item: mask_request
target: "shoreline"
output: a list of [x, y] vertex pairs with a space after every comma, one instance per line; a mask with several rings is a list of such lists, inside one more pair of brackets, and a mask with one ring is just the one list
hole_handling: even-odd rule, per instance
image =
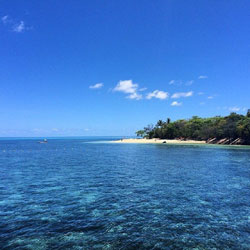
[[136, 138], [130, 138], [128, 139], [122, 139], [114, 141], [110, 141], [113, 143], [141, 143], [148, 144], [146, 143], [153, 144], [207, 144], [205, 140], [201, 141], [193, 140], [186, 140], [170, 139], [159, 139], [153, 138], [155, 139]]

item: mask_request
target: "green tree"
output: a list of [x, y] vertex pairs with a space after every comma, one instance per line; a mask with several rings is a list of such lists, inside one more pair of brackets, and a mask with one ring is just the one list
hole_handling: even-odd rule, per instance
[[246, 118], [241, 120], [237, 125], [237, 129], [240, 137], [241, 138], [247, 143], [245, 144], [250, 144], [250, 117], [246, 117]]
[[250, 145], [250, 112], [249, 110], [246, 116], [244, 116], [239, 114], [233, 113], [225, 117], [218, 116], [209, 118], [202, 118], [195, 116], [188, 120], [178, 120], [174, 122], [171, 122], [169, 117], [165, 123], [161, 120], [158, 121], [155, 126], [149, 125], [143, 129], [136, 132], [137, 136], [140, 136], [150, 138], [156, 138], [167, 139], [182, 138], [200, 140], [206, 140], [210, 138], [216, 138], [217, 140], [221, 139], [226, 138], [232, 141], [238, 138], [241, 138], [243, 142]]
[[136, 135], [139, 137], [144, 137], [145, 135], [145, 131], [143, 130], [138, 130], [137, 132], [136, 130]]
[[248, 109], [247, 114], [247, 115], [245, 116], [250, 117], [250, 109]]
[[152, 124], [147, 125], [149, 126], [144, 127], [145, 135], [145, 137], [149, 138], [153, 138], [154, 130], [154, 128]]

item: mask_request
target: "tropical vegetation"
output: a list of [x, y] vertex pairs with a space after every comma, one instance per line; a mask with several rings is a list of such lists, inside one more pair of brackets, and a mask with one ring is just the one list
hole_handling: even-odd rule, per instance
[[227, 139], [227, 141], [231, 142], [238, 139], [241, 141], [241, 144], [246, 144], [250, 145], [250, 108], [245, 116], [243, 115], [235, 113], [234, 112], [229, 115], [224, 117], [218, 116], [213, 117], [209, 118], [202, 118], [194, 115], [191, 119], [183, 119], [172, 122], [168, 117], [166, 121], [159, 120], [154, 127], [154, 125], [149, 125], [140, 130], [136, 132], [137, 136], [148, 138], [173, 139], [177, 138], [181, 139], [208, 140], [212, 138], [215, 140]]

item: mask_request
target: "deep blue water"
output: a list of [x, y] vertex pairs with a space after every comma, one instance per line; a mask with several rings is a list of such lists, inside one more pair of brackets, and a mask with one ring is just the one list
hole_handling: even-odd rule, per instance
[[126, 144], [98, 143], [92, 142], [101, 138], [85, 139], [52, 139], [46, 144], [40, 144], [35, 140], [0, 140], [0, 249], [7, 249], [194, 249], [250, 249], [250, 147], [225, 147], [221, 146]]

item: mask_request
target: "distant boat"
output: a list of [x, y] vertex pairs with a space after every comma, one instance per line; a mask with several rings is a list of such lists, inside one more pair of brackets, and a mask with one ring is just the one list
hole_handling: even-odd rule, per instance
[[39, 143], [47, 143], [48, 142], [47, 139], [42, 140], [44, 141], [39, 141]]

